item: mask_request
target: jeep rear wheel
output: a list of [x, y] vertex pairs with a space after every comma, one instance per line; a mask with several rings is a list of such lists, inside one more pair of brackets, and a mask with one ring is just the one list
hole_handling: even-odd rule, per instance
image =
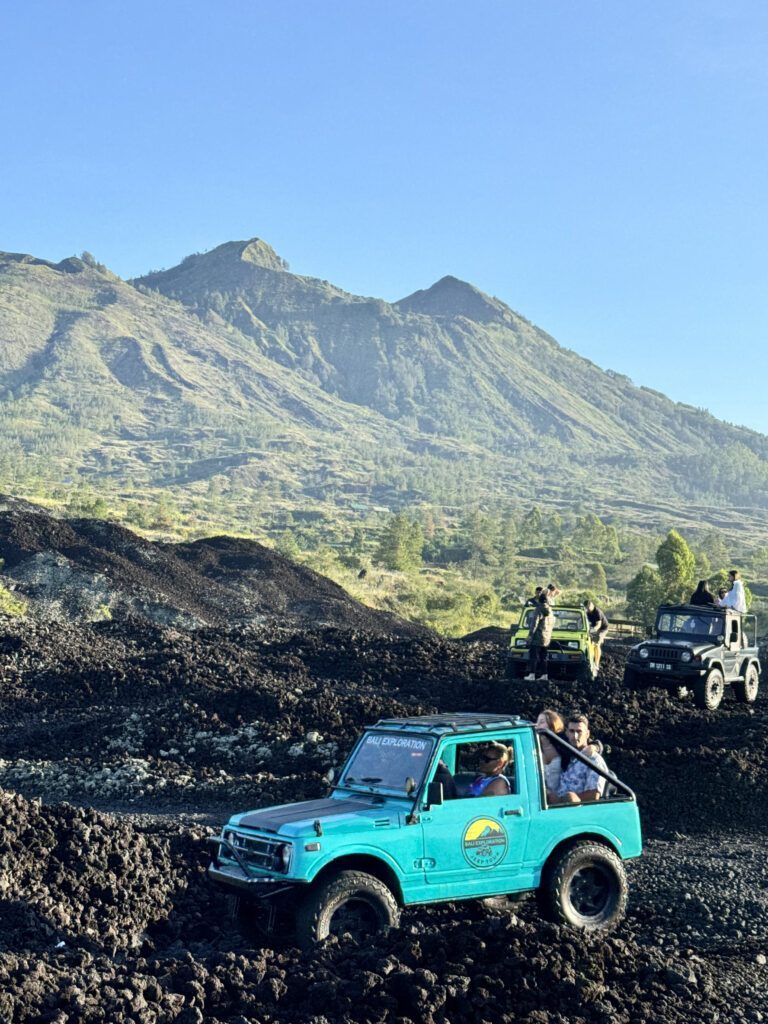
[[733, 683], [733, 690], [736, 700], [743, 703], [753, 703], [756, 699], [759, 686], [759, 673], [756, 664], [750, 664], [747, 668], [744, 679]]
[[717, 710], [723, 698], [725, 687], [723, 674], [718, 668], [712, 668], [704, 679], [697, 680], [693, 687], [694, 701], [697, 706], [709, 710]]
[[391, 889], [377, 878], [364, 872], [342, 870], [309, 892], [299, 908], [296, 917], [296, 937], [302, 947], [307, 948], [331, 935], [339, 937], [349, 933], [356, 941], [363, 941], [376, 934], [397, 926], [399, 919], [399, 908]]
[[628, 888], [625, 871], [621, 860], [613, 850], [599, 843], [581, 842], [561, 852], [544, 873], [539, 894], [539, 903], [544, 916], [555, 923], [590, 931], [611, 930], [625, 914]]

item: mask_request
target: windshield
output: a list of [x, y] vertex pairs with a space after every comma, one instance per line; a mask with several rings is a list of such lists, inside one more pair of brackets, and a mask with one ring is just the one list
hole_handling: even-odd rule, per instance
[[[575, 609], [560, 609], [556, 608], [552, 610], [554, 617], [553, 630], [572, 632], [583, 631], [585, 627], [584, 626], [582, 611]], [[536, 612], [536, 608], [531, 608], [526, 612], [525, 621], [525, 627], [530, 629]]]
[[370, 732], [366, 734], [346, 765], [341, 778], [342, 784], [407, 792], [406, 779], [413, 778], [416, 788], [421, 784], [431, 756], [434, 741], [431, 737]]
[[725, 633], [724, 616], [715, 614], [667, 613], [659, 614], [657, 622], [657, 632], [681, 639], [691, 637], [708, 639]]

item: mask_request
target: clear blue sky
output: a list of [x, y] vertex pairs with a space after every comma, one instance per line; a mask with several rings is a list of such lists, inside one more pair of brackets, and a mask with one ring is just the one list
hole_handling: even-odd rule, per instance
[[353, 292], [397, 299], [450, 272], [497, 296], [579, 353], [672, 396], [768, 433], [768, 407], [759, 390], [768, 368], [768, 5], [762, 0], [391, 0], [152, 0], [29, 0], [3, 4], [0, 13], [0, 248], [56, 260], [85, 248], [126, 278], [228, 240], [262, 236], [299, 272], [325, 278]]

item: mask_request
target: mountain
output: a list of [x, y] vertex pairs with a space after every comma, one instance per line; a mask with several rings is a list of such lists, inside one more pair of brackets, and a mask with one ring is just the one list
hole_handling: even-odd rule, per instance
[[135, 283], [177, 300], [207, 324], [229, 323], [251, 339], [262, 354], [330, 394], [432, 437], [449, 437], [493, 453], [498, 483], [520, 492], [520, 470], [532, 471], [544, 493], [585, 484], [594, 492], [651, 499], [665, 497], [676, 502], [707, 499], [764, 507], [768, 498], [768, 437], [724, 423], [702, 410], [670, 400], [565, 348], [502, 302], [451, 276], [394, 303], [351, 295], [324, 281], [293, 274], [264, 242], [253, 240], [222, 245], [208, 253], [190, 257], [177, 267], [143, 277]]
[[353, 499], [392, 505], [421, 500], [456, 505], [484, 500], [566, 503], [582, 500], [592, 508], [636, 516], [651, 508], [661, 522], [684, 509], [711, 522], [718, 506], [763, 509], [768, 503], [768, 439], [642, 387], [568, 350], [499, 300], [450, 275], [394, 303], [349, 294], [326, 281], [294, 274], [266, 242], [251, 238], [187, 257], [179, 266], [125, 282], [86, 255], [55, 263], [23, 254], [0, 253], [0, 485], [8, 489], [82, 480], [107, 483], [125, 493], [172, 484], [182, 493], [227, 487], [243, 508], [269, 491], [295, 507], [322, 500], [343, 507]]
[[[35, 471], [53, 481], [82, 474], [127, 477], [150, 484], [195, 482], [220, 473], [240, 472], [245, 486], [279, 479], [289, 488], [302, 488], [306, 471], [335, 465], [340, 457], [338, 438], [343, 435], [347, 458], [364, 462], [383, 442], [395, 452], [414, 444], [413, 432], [360, 407], [347, 405], [270, 358], [249, 338], [221, 319], [204, 323], [179, 304], [126, 283], [101, 266], [72, 257], [57, 264], [19, 254], [0, 254], [0, 474], [10, 477]], [[260, 254], [266, 265], [279, 266], [279, 260]]]

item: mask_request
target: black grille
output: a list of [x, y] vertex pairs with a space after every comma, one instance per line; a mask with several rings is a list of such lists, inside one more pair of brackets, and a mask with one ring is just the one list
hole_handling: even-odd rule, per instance
[[648, 648], [650, 660], [659, 661], [665, 661], [670, 662], [679, 660], [682, 652], [680, 649], [672, 647], [652, 646]]
[[277, 851], [282, 844], [264, 839], [246, 836], [239, 833], [232, 833], [230, 842], [242, 860], [254, 866], [271, 870], [275, 869], [277, 865]]

